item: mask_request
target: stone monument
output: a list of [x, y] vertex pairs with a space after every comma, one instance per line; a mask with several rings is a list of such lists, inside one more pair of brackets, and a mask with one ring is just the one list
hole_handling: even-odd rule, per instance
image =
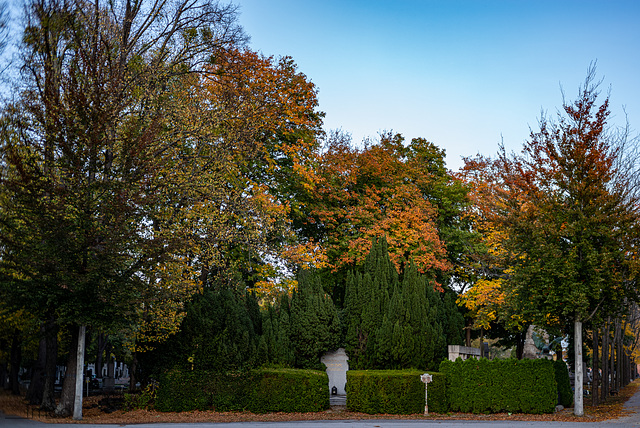
[[448, 360], [453, 361], [460, 357], [463, 361], [469, 358], [473, 358], [480, 359], [480, 348], [469, 347], [456, 345], [448, 345]]
[[325, 353], [321, 358], [321, 362], [325, 364], [327, 373], [329, 380], [329, 391], [332, 391], [335, 386], [338, 395], [346, 395], [346, 373], [348, 370], [348, 357], [345, 352], [344, 348], [339, 348], [338, 350]]

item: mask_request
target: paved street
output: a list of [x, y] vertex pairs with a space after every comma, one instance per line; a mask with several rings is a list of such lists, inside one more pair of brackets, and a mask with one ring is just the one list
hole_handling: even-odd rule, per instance
[[203, 428], [207, 427], [224, 428], [267, 428], [274, 427], [297, 428], [317, 428], [321, 427], [350, 428], [440, 428], [459, 428], [471, 426], [476, 427], [511, 427], [520, 428], [555, 427], [574, 428], [601, 427], [621, 428], [632, 427], [636, 428], [640, 427], [640, 422], [637, 418], [635, 422], [628, 420], [623, 422], [591, 423], [545, 422], [495, 421], [436, 421], [428, 422], [416, 420], [407, 421], [395, 420], [368, 420], [356, 421], [352, 420], [338, 421], [307, 421], [285, 422], [257, 422], [223, 423], [218, 424], [210, 423], [194, 423], [190, 424], [176, 423], [140, 424], [133, 425], [75, 424], [48, 424], [22, 419], [15, 419], [3, 417], [0, 421], [0, 426], [4, 427], [27, 428], [35, 428], [49, 426], [54, 428], [65, 427], [117, 428], [127, 426], [134, 428]]

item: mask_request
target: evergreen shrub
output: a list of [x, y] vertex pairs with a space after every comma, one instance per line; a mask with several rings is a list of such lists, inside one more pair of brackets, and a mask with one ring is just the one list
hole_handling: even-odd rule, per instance
[[554, 361], [555, 376], [557, 384], [558, 396], [558, 403], [565, 407], [570, 407], [573, 403], [573, 393], [570, 382], [569, 374], [567, 366], [565, 362], [561, 360]]
[[[425, 372], [416, 370], [348, 370], [346, 388], [347, 396], [347, 408], [352, 411], [374, 414], [382, 413], [391, 414], [404, 414], [423, 413], [425, 402], [425, 385], [419, 377]], [[428, 385], [428, 403], [430, 412], [442, 413], [447, 411], [447, 406], [444, 376], [439, 373], [430, 373], [434, 379]]]
[[164, 374], [160, 382], [156, 399], [156, 409], [165, 412], [176, 412], [196, 410], [237, 411], [247, 410], [255, 413], [278, 412], [311, 412], [329, 409], [329, 399], [328, 378], [325, 372], [310, 370], [286, 369], [258, 369], [243, 373], [231, 374], [223, 374], [211, 372], [174, 369]]
[[554, 363], [548, 360], [518, 360], [514, 359], [490, 361], [486, 359], [470, 359], [463, 361], [459, 359], [454, 362], [446, 360], [441, 363], [440, 372], [446, 376], [446, 389], [449, 406], [449, 410], [456, 412], [473, 413], [490, 413], [507, 412], [530, 413], [537, 414], [554, 412], [558, 391], [556, 385]]

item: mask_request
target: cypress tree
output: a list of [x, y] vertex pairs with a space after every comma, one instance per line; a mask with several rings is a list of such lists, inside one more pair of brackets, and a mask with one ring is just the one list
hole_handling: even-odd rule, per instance
[[439, 315], [440, 324], [443, 326], [447, 345], [464, 345], [464, 334], [465, 320], [456, 303], [456, 297], [454, 291], [447, 287], [441, 295], [442, 299], [442, 307], [443, 309]]
[[219, 289], [207, 288], [186, 305], [186, 317], [182, 323], [180, 331], [163, 343], [157, 345], [155, 349], [138, 356], [141, 368], [147, 376], [156, 375], [167, 369], [177, 367], [222, 372], [241, 370], [254, 367], [259, 361], [257, 354], [260, 336], [256, 334], [256, 326], [250, 314], [256, 296], [224, 287]]
[[388, 310], [390, 295], [398, 284], [398, 274], [388, 255], [388, 247], [385, 238], [373, 239], [370, 253], [366, 258], [362, 268], [349, 273], [347, 278], [345, 304], [347, 312], [346, 319], [348, 323], [345, 348], [350, 358], [350, 367], [362, 369], [375, 367], [378, 330], [384, 321], [384, 317]]
[[451, 321], [450, 336], [457, 342], [462, 336], [462, 320], [454, 301], [433, 289], [432, 279], [420, 274], [413, 262], [406, 268], [401, 283], [395, 267], [389, 258], [386, 239], [373, 240], [370, 253], [361, 269], [350, 272], [347, 276], [345, 304], [347, 327], [346, 350], [350, 358], [350, 367], [359, 369], [412, 368], [426, 369], [435, 367], [446, 355], [447, 336], [445, 327]]
[[295, 366], [302, 368], [320, 368], [320, 358], [323, 352], [338, 349], [340, 342], [341, 328], [337, 311], [330, 297], [324, 293], [320, 279], [315, 272], [304, 270], [298, 275], [298, 290], [294, 293], [291, 303], [290, 339], [295, 359]]

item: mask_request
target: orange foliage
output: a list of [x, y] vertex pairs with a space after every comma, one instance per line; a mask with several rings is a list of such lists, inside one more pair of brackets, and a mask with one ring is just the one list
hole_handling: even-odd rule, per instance
[[367, 146], [360, 150], [353, 148], [346, 138], [334, 138], [320, 160], [318, 178], [309, 203], [312, 215], [307, 221], [321, 226], [326, 234], [323, 244], [327, 250], [328, 260], [333, 269], [361, 263], [369, 252], [372, 238], [386, 236], [391, 259], [399, 270], [412, 258], [422, 273], [448, 270], [450, 266], [446, 259], [446, 249], [439, 235], [436, 222], [438, 213], [420, 185], [433, 179], [419, 161], [408, 157], [409, 149], [404, 146], [402, 136], [383, 135], [379, 143]]

